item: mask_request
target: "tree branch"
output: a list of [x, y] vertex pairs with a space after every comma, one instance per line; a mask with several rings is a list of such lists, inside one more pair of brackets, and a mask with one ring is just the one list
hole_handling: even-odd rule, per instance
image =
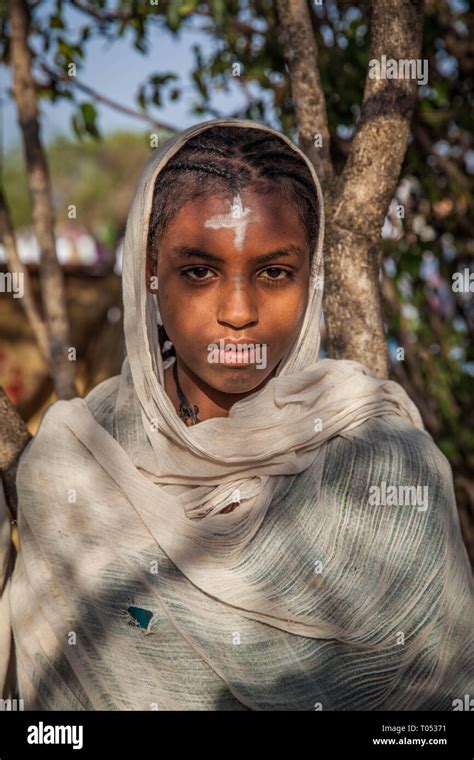
[[[373, 240], [377, 240], [390, 202], [394, 194], [406, 150], [412, 116], [417, 96], [417, 79], [400, 79], [370, 78], [368, 70], [366, 79], [361, 114], [348, 159], [342, 173], [342, 183], [338, 206], [334, 214], [334, 221], [340, 220], [346, 227], [366, 232], [370, 230]], [[398, 4], [395, 12], [391, 0], [373, 0], [371, 19], [371, 43], [370, 58], [380, 61], [383, 54], [388, 59], [419, 59], [421, 55], [423, 16], [422, 0], [412, 0]]]
[[[276, 5], [279, 23], [284, 39], [285, 58], [288, 65], [297, 126], [302, 148], [313, 164], [323, 185], [327, 185], [334, 173], [330, 156], [330, 136], [327, 118], [326, 104], [318, 68], [317, 51], [307, 0], [277, 0]], [[321, 135], [322, 143], [321, 147], [315, 146], [315, 138], [317, 134]]]
[[42, 60], [38, 58], [37, 61], [40, 67], [50, 76], [53, 81], [62, 81], [74, 86], [86, 93], [98, 101], [114, 109], [133, 117], [146, 121], [154, 127], [166, 130], [172, 133], [178, 132], [177, 128], [166, 123], [155, 119], [144, 112], [139, 111], [123, 105], [99, 93], [91, 87], [81, 82], [75, 77], [71, 77], [61, 72], [57, 72], [52, 69]]
[[95, 7], [81, 0], [70, 0], [70, 4], [79, 10], [100, 21], [119, 21], [126, 22], [138, 16], [145, 16], [147, 13], [147, 9], [141, 14], [137, 6], [137, 11], [124, 11], [120, 10], [110, 11], [109, 10]]
[[[110, 11], [105, 9], [97, 8], [81, 0], [69, 0], [72, 5], [82, 12], [102, 22], [129, 22], [135, 18], [140, 17], [149, 17], [156, 18], [157, 16], [149, 11], [151, 6], [146, 6], [141, 14], [139, 8], [135, 11], [126, 11], [120, 10]], [[229, 20], [231, 26], [245, 34], [249, 35], [256, 34], [265, 35], [265, 30], [260, 30], [254, 27], [249, 23], [232, 16]], [[202, 7], [197, 7], [192, 10], [192, 15], [200, 15], [208, 18], [212, 18], [212, 13], [210, 9]], [[170, 4], [166, 0], [162, 0], [159, 7], [162, 13]]]

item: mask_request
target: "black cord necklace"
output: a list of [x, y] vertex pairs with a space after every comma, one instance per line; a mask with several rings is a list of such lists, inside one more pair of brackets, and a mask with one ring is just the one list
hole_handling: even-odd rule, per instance
[[180, 403], [179, 411], [178, 413], [180, 418], [188, 425], [188, 420], [191, 420], [191, 424], [197, 424], [202, 421], [198, 418], [199, 408], [195, 405], [191, 406], [188, 401], [181, 388], [179, 383], [177, 371], [177, 361], [176, 357], [173, 366], [173, 374]]

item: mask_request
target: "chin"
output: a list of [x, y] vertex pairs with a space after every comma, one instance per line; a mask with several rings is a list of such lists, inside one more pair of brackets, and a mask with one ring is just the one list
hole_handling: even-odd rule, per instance
[[202, 377], [209, 386], [222, 393], [237, 394], [248, 393], [254, 390], [264, 383], [269, 377], [273, 373], [273, 369], [268, 367], [263, 370], [256, 369], [255, 366], [250, 367], [238, 366], [230, 366], [219, 365], [218, 369], [212, 373], [211, 377]]

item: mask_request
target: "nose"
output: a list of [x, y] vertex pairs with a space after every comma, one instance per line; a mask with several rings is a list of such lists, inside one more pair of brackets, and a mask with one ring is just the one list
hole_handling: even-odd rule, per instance
[[258, 323], [258, 308], [255, 291], [249, 284], [245, 282], [243, 275], [239, 274], [230, 278], [228, 282], [222, 284], [219, 295], [219, 302], [217, 312], [217, 319], [220, 324], [227, 325], [236, 329], [241, 329], [249, 325]]

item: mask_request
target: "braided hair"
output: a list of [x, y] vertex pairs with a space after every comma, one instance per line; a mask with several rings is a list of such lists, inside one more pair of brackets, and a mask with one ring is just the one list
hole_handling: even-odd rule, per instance
[[263, 194], [276, 190], [296, 208], [306, 233], [307, 243], [312, 257], [318, 231], [318, 203], [313, 179], [305, 162], [288, 144], [274, 134], [257, 129], [245, 129], [229, 126], [211, 127], [188, 141], [167, 163], [155, 180], [147, 246], [147, 253], [153, 260], [157, 259], [160, 240], [166, 226], [186, 203], [199, 197], [208, 197], [224, 191], [234, 195], [245, 188], [250, 188]]
[[[274, 134], [257, 129], [246, 129], [230, 126], [213, 126], [188, 141], [167, 163], [155, 180], [147, 244], [147, 255], [156, 263], [162, 232], [186, 203], [199, 197], [207, 197], [224, 192], [234, 195], [247, 187], [264, 194], [277, 190], [296, 209], [306, 233], [306, 237], [311, 257], [314, 251], [319, 225], [318, 201], [312, 176], [306, 163], [286, 142]], [[174, 349], [163, 326], [159, 326], [159, 339], [164, 359], [174, 355]]]

